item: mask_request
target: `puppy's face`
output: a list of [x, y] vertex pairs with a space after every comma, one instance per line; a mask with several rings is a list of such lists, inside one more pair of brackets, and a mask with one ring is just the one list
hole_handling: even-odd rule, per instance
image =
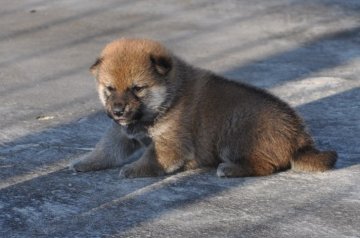
[[97, 79], [97, 87], [100, 99], [105, 108], [108, 115], [120, 125], [125, 126], [142, 122], [151, 122], [161, 110], [162, 106], [167, 98], [167, 91], [166, 82], [172, 67], [172, 60], [167, 50], [157, 43], [152, 41], [144, 40], [135, 40], [123, 39], [111, 43], [105, 47], [100, 57], [90, 69]]

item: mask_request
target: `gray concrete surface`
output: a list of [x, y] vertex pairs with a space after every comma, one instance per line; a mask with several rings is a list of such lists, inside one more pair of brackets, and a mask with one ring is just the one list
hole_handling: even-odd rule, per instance
[[[128, 0], [90, 1], [2, 0], [0, 13], [0, 237], [338, 237], [360, 237], [360, 140], [360, 0], [236, 0], [132, 1]], [[193, 171], [160, 178], [120, 179], [116, 170], [76, 174], [66, 169], [67, 162], [90, 150], [98, 140], [109, 123], [98, 101], [93, 80], [87, 70], [105, 43], [122, 36], [146, 37], [160, 40], [189, 62], [235, 79], [244, 81], [270, 90], [294, 106], [305, 119], [319, 147], [323, 149], [332, 148], [339, 152], [339, 161], [335, 170], [323, 173], [306, 174], [288, 171], [267, 177], [226, 179], [217, 178], [214, 171]]]

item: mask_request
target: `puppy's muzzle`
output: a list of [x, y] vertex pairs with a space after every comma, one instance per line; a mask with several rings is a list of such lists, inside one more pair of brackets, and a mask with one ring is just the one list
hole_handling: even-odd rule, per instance
[[121, 105], [117, 105], [113, 107], [112, 111], [114, 115], [118, 117], [122, 117], [124, 114], [125, 110], [125, 106]]

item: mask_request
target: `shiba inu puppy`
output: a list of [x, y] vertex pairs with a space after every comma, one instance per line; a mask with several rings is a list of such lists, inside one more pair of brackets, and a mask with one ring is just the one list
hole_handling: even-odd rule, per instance
[[96, 62], [90, 68], [97, 81], [97, 87], [100, 99], [108, 114], [113, 120], [113, 125], [97, 145], [94, 151], [75, 161], [70, 165], [75, 171], [99, 170], [118, 166], [122, 166], [120, 175], [124, 177], [133, 177], [156, 176], [174, 173], [178, 171], [203, 167], [217, 167], [217, 175], [221, 177], [252, 176], [263, 176], [291, 168], [302, 171], [323, 171], [333, 168], [337, 158], [336, 151], [320, 151], [315, 148], [311, 136], [306, 132], [302, 119], [284, 102], [265, 91], [246, 84], [231, 81], [208, 71], [191, 66], [173, 54], [159, 43], [151, 40], [139, 39], [120, 39], [107, 45]]

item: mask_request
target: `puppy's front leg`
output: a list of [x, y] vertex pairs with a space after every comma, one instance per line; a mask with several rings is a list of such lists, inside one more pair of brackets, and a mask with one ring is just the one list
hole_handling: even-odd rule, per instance
[[121, 127], [115, 123], [112, 123], [112, 125], [108, 130], [103, 137], [96, 146], [94, 150], [80, 158], [75, 160], [70, 163], [69, 167], [74, 170], [83, 172], [88, 171], [100, 170], [110, 168], [122, 166], [123, 164], [128, 163], [140, 157], [143, 151], [142, 144], [136, 140], [128, 138], [128, 136], [123, 132]]
[[162, 166], [158, 163], [154, 146], [152, 142], [145, 151], [140, 159], [130, 164], [128, 164], [122, 167], [120, 171], [120, 177], [126, 178], [143, 177], [147, 177], [160, 176], [165, 174], [166, 173]]

